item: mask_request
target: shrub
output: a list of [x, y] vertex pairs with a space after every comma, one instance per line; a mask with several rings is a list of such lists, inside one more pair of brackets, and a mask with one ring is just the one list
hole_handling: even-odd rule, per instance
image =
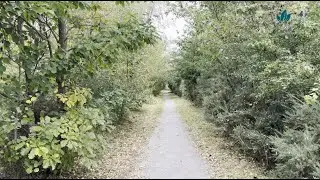
[[276, 155], [277, 161], [277, 165], [275, 171], [279, 177], [288, 178], [319, 178], [319, 170], [320, 156], [319, 152], [320, 144], [320, 130], [319, 132], [320, 124], [319, 120], [320, 112], [320, 103], [315, 99], [309, 99], [310, 96], [306, 96], [306, 102], [299, 101], [297, 98], [292, 100], [294, 104], [292, 110], [287, 112], [285, 123], [286, 127], [284, 132], [281, 135], [272, 137], [272, 142], [274, 146], [274, 151]]
[[181, 80], [181, 79], [175, 77], [175, 78], [168, 81], [168, 86], [172, 93], [173, 93], [179, 96], [180, 97], [182, 96], [182, 92], [180, 88]]
[[129, 110], [130, 96], [129, 98], [128, 93], [121, 89], [116, 89], [112, 91], [107, 91], [102, 94], [101, 93], [102, 99], [99, 100], [100, 102], [101, 107], [103, 107], [108, 110], [110, 117], [114, 122], [119, 122], [127, 117]]
[[241, 152], [245, 153], [245, 154], [249, 155], [259, 162], [264, 164], [267, 166], [271, 165], [268, 163], [273, 163], [274, 160], [272, 159], [271, 144], [269, 137], [262, 133], [256, 130], [248, 129], [241, 125], [239, 125], [233, 129], [232, 137], [234, 141], [239, 148]]
[[[318, 137], [317, 128], [319, 114], [318, 106], [309, 104], [315, 101], [319, 92], [305, 97], [307, 105], [294, 105], [297, 103], [291, 101], [291, 95], [298, 96], [304, 95], [314, 88], [314, 83], [319, 81], [319, 59], [317, 54], [319, 41], [318, 37], [320, 29], [315, 26], [319, 12], [312, 3], [285, 3], [281, 5], [276, 3], [247, 3], [237, 2], [233, 3], [199, 2], [199, 6], [182, 7], [185, 13], [181, 15], [191, 20], [192, 24], [184, 37], [179, 42], [179, 51], [173, 59], [175, 69], [171, 74], [170, 88], [174, 93], [182, 80], [185, 85], [184, 95], [197, 105], [203, 106], [206, 120], [213, 122], [223, 135], [233, 140], [242, 152], [266, 164], [268, 168], [275, 168], [279, 176], [289, 178], [318, 177], [319, 173], [318, 156]], [[284, 4], [291, 12], [296, 11], [294, 7], [303, 9], [307, 7], [309, 15], [305, 16], [291, 15], [296, 18], [285, 23], [279, 22], [274, 22], [276, 15], [269, 16], [277, 7], [281, 9]], [[293, 107], [288, 117], [285, 113]], [[285, 152], [288, 148], [293, 151]], [[179, 79], [178, 84], [174, 79]], [[303, 138], [309, 138], [303, 142]]]
[[163, 78], [159, 77], [155, 78], [154, 78], [153, 82], [154, 80], [154, 82], [152, 86], [152, 93], [154, 96], [158, 96], [160, 94], [161, 90], [163, 90], [165, 87], [165, 80]]
[[[90, 91], [83, 89], [77, 89], [75, 90], [59, 96], [60, 100], [64, 102], [68, 111], [60, 117], [48, 117], [50, 116], [41, 117], [40, 123], [31, 127], [28, 136], [21, 136], [16, 140], [5, 139], [6, 143], [2, 150], [3, 154], [3, 161], [18, 167], [21, 165], [28, 174], [32, 173], [52, 171], [53, 172], [58, 173], [64, 170], [70, 170], [74, 165], [77, 159], [83, 165], [89, 168], [93, 165], [96, 159], [105, 147], [104, 139], [101, 134], [107, 130], [110, 131], [113, 127], [109, 121], [106, 121], [101, 111], [97, 108], [83, 107], [90, 95]], [[7, 128], [15, 126], [12, 122], [2, 126], [3, 129], [8, 129], [9, 131], [3, 131], [5, 132], [9, 132], [14, 128]], [[6, 168], [11, 168], [10, 166]]]

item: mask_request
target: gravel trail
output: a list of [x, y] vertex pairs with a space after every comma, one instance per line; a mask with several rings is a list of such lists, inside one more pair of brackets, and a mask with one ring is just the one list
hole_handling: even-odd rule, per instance
[[193, 178], [209, 178], [206, 162], [201, 157], [197, 151], [194, 143], [189, 136], [185, 126], [179, 115], [176, 111], [176, 109], [172, 99], [170, 99], [167, 93], [164, 93], [165, 104], [160, 121], [149, 141], [144, 157], [142, 160], [142, 176], [146, 178], [156, 178], [169, 179], [182, 178], [186, 179]]

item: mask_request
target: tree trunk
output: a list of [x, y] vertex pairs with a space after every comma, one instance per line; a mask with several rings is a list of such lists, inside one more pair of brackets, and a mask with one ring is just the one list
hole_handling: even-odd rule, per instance
[[[41, 112], [42, 108], [41, 103], [38, 98], [35, 103], [33, 105], [33, 110], [35, 122], [35, 124], [38, 124], [40, 122]], [[45, 26], [39, 21], [38, 20], [39, 28], [39, 32], [41, 33], [45, 32]], [[36, 46], [38, 46], [40, 41], [40, 40], [41, 39], [36, 37], [34, 42]], [[42, 16], [40, 15], [39, 14], [38, 19], [42, 19]], [[40, 55], [39, 53], [38, 57], [38, 59]], [[36, 70], [35, 68], [34, 71]], [[47, 36], [46, 38], [48, 38]]]
[[[59, 47], [63, 54], [65, 54], [67, 49], [67, 38], [66, 23], [65, 19], [61, 18], [58, 19], [59, 38], [59, 42], [60, 47]], [[60, 70], [58, 70], [56, 76], [56, 80], [58, 87], [58, 93], [61, 94], [65, 93], [65, 87], [63, 86], [64, 76], [64, 72]], [[60, 104], [60, 108], [63, 108], [63, 103], [58, 100], [59, 104]]]
[[[67, 47], [67, 43], [66, 24], [65, 20], [63, 18], [59, 18], [58, 22], [59, 34], [59, 40], [60, 50], [62, 50], [63, 54], [65, 54]], [[58, 70], [56, 80], [58, 84], [58, 93], [60, 94], [64, 93], [65, 89], [62, 84], [64, 80], [64, 77], [63, 72], [59, 71]]]

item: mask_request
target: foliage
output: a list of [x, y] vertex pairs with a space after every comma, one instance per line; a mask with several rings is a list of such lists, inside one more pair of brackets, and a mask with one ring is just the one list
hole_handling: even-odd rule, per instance
[[319, 139], [319, 115], [320, 105], [318, 101], [310, 102], [310, 99], [306, 99], [306, 101], [300, 101], [296, 99], [293, 99], [293, 107], [291, 111], [287, 113], [285, 123], [286, 127], [284, 133], [279, 136], [272, 137], [273, 144], [275, 145], [274, 150], [276, 152], [278, 161], [276, 170], [281, 176], [279, 177], [290, 178], [319, 178], [318, 170], [319, 166]]
[[173, 75], [172, 75], [170, 80], [168, 82], [168, 86], [171, 91], [172, 92], [180, 97], [182, 96], [182, 92], [180, 88], [181, 81], [182, 80], [177, 77]]
[[38, 172], [47, 169], [56, 170], [70, 169], [74, 163], [76, 158], [80, 158], [80, 160], [85, 166], [90, 167], [94, 161], [93, 160], [97, 157], [97, 153], [101, 151], [105, 146], [104, 139], [101, 135], [101, 132], [112, 129], [110, 121], [105, 121], [104, 117], [100, 110], [95, 108], [86, 108], [83, 106], [88, 98], [90, 98], [90, 93], [85, 89], [77, 89], [71, 92], [67, 92], [65, 96], [60, 98], [65, 103], [68, 110], [65, 114], [60, 117], [48, 117], [50, 116], [41, 117], [40, 123], [31, 127], [28, 136], [21, 136], [16, 140], [7, 141], [3, 149], [5, 159], [10, 162], [22, 162], [27, 173]]
[[[149, 22], [144, 20], [142, 14], [146, 6], [120, 2], [60, 2], [14, 1], [5, 1], [0, 3], [1, 18], [0, 35], [2, 41], [0, 55], [0, 130], [0, 158], [8, 173], [14, 172], [21, 177], [25, 174], [16, 167], [21, 167], [27, 174], [51, 174], [73, 169], [76, 163], [90, 168], [101, 154], [106, 146], [103, 135], [114, 128], [113, 124], [125, 118], [128, 112], [139, 108], [151, 92], [154, 84], [160, 89], [153, 79], [156, 75], [152, 72], [146, 70], [157, 65], [162, 65], [156, 68], [164, 71], [164, 59], [156, 57], [144, 58], [142, 52], [149, 52], [152, 44], [161, 44], [154, 26]], [[159, 57], [164, 52], [157, 50]], [[159, 64], [151, 64], [153, 60]], [[158, 79], [165, 79], [160, 75]], [[116, 6], [117, 3], [123, 6]]]
[[[176, 14], [183, 17], [189, 22], [189, 26], [184, 37], [179, 42], [180, 50], [174, 59], [175, 71], [170, 79], [180, 79], [169, 84], [172, 90], [176, 91], [180, 81], [184, 82], [186, 90], [186, 97], [196, 104], [204, 107], [206, 118], [216, 124], [223, 135], [233, 140], [241, 151], [254, 158], [274, 170], [280, 177], [293, 178], [316, 177], [319, 169], [318, 148], [317, 136], [313, 129], [317, 129], [317, 125], [309, 123], [309, 115], [316, 117], [317, 109], [306, 106], [308, 110], [300, 106], [291, 111], [291, 107], [296, 107], [291, 96], [298, 97], [301, 101], [303, 96], [308, 104], [318, 102], [317, 97], [318, 93], [310, 94], [311, 89], [316, 88], [319, 78], [318, 45], [319, 25], [319, 10], [316, 3], [310, 2], [197, 2], [179, 3], [172, 3]], [[288, 125], [288, 118], [285, 114], [289, 111], [296, 115], [290, 116], [291, 126]], [[280, 13], [280, 19], [287, 20], [279, 23], [276, 18]], [[296, 129], [292, 124], [300, 124], [300, 128]]]
[[164, 78], [162, 77], [156, 77], [153, 79], [154, 83], [152, 86], [153, 87], [152, 92], [153, 95], [156, 96], [160, 94], [161, 90], [163, 90], [165, 88], [165, 84], [166, 82]]

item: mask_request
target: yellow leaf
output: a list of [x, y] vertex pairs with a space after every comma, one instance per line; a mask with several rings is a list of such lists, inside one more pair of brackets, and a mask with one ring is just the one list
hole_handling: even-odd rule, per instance
[[31, 103], [32, 102], [37, 100], [37, 97], [32, 97], [31, 99]]
[[60, 100], [64, 103], [69, 99], [62, 97]]
[[67, 101], [66, 105], [70, 108], [73, 106], [74, 106], [74, 102], [70, 101]]

